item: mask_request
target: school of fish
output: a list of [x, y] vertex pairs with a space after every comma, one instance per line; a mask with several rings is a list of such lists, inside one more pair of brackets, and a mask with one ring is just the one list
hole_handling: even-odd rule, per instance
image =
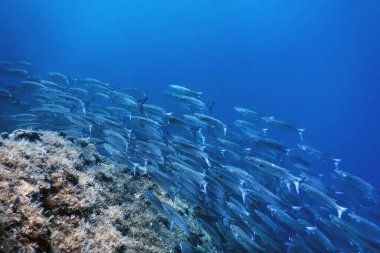
[[[146, 91], [127, 87], [117, 87], [93, 78], [72, 78], [56, 71], [40, 76], [31, 73], [32, 64], [25, 61], [0, 62], [0, 131], [8, 131], [25, 128], [60, 131], [74, 137], [87, 138], [104, 154], [111, 160], [124, 164], [137, 175], [146, 173], [162, 188], [174, 204], [179, 198], [191, 204], [198, 222], [211, 239], [218, 252], [380, 252], [380, 222], [379, 191], [367, 182], [341, 169], [341, 160], [307, 145], [304, 139], [305, 131], [285, 122], [239, 106], [234, 107], [238, 119], [231, 124], [212, 116], [211, 111], [213, 104], [201, 100], [202, 92], [195, 91], [180, 85], [170, 85], [164, 94], [175, 106], [172, 112], [150, 103]], [[183, 252], [203, 252], [197, 245], [197, 235], [192, 231], [184, 218], [170, 205], [161, 201], [152, 191], [146, 189], [144, 193], [154, 209], [168, 219], [171, 225], [180, 229], [189, 239], [181, 243], [180, 248]], [[330, 167], [330, 173], [321, 174], [319, 166]], [[281, 141], [281, 136], [285, 136], [286, 141]]]

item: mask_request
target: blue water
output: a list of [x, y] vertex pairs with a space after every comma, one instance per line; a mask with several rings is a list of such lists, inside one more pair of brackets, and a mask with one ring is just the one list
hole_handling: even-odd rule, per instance
[[103, 1], [14, 0], [0, 2], [0, 59], [18, 57], [33, 62], [37, 71], [58, 71], [74, 77], [94, 77], [111, 83], [117, 86], [131, 86], [149, 90], [151, 102], [161, 103], [160, 94], [168, 84], [178, 83], [204, 92], [205, 100], [215, 102], [214, 114], [227, 122], [237, 117], [232, 106], [240, 105], [273, 116], [306, 129], [305, 140], [308, 144], [343, 160], [341, 168], [360, 176], [375, 185], [380, 186], [380, 161], [379, 156], [380, 134], [380, 2], [375, 0], [361, 1], [345, 1], [323, 0], [313, 2], [300, 0], [286, 1], [261, 0], [217, 1], [194, 0], [188, 1], [147, 1], [135, 0]]

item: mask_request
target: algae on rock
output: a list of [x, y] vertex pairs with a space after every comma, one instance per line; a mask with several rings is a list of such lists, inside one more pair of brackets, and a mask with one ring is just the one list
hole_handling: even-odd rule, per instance
[[174, 252], [175, 247], [184, 236], [179, 233], [171, 233], [165, 224], [165, 220], [152, 209], [143, 195], [143, 189], [157, 187], [145, 176], [134, 177], [128, 168], [123, 168], [111, 163], [96, 153], [93, 145], [82, 139], [78, 140], [66, 137], [62, 134], [45, 131], [40, 132], [23, 130], [18, 130], [10, 134], [2, 133], [0, 139], [0, 252]]

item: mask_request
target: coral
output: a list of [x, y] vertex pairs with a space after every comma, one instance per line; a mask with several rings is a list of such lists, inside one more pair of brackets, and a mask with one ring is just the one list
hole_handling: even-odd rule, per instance
[[93, 145], [82, 139], [76, 140], [54, 132], [39, 132], [23, 130], [18, 130], [10, 134], [2, 133], [0, 139], [0, 252], [174, 252], [177, 245], [184, 237], [181, 232], [172, 233], [168, 228], [168, 221], [151, 208], [143, 193], [144, 188], [158, 188], [147, 176], [134, 176], [130, 170], [114, 164], [97, 154]]

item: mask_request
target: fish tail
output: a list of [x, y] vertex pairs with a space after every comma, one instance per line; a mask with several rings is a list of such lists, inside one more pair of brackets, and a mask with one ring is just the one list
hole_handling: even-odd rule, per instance
[[195, 127], [191, 128], [191, 129], [193, 136], [193, 138], [196, 138], [197, 133], [200, 129], [200, 127]]
[[139, 110], [141, 114], [144, 114], [144, 110], [143, 106], [147, 101], [149, 98], [147, 97], [144, 98], [137, 101], [139, 105]]
[[215, 104], [215, 102], [210, 102], [206, 104], [208, 111], [210, 114], [213, 114], [213, 108]]
[[348, 208], [340, 206], [336, 204], [336, 208], [338, 213], [338, 218], [340, 219], [342, 217], [343, 213], [347, 211], [348, 209]]
[[227, 131], [228, 125], [224, 125], [223, 128], [224, 137], [227, 133]]
[[296, 193], [299, 194], [300, 181], [296, 180], [295, 179], [294, 184], [296, 191]]

